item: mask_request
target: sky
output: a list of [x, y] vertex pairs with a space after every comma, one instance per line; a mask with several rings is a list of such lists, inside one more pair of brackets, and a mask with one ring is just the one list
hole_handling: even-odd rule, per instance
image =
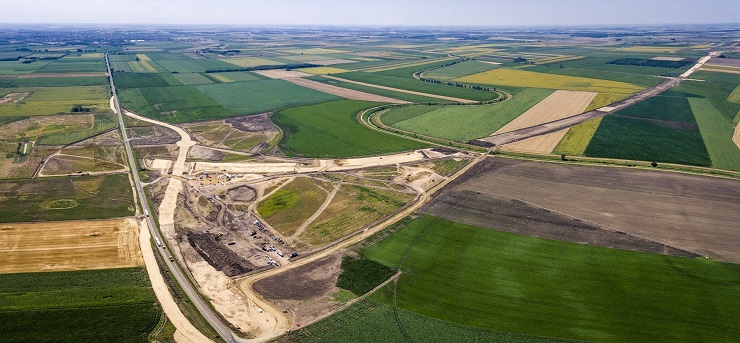
[[331, 0], [114, 0], [0, 0], [0, 23], [51, 23], [178, 24], [285, 25], [413, 26], [504, 26], [601, 25], [678, 24], [740, 23], [740, 1], [736, 0], [539, 0], [371, 0], [367, 1]]

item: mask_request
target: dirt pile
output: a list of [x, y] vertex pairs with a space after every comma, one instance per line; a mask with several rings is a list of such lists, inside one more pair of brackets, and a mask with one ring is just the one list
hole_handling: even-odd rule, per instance
[[255, 269], [254, 265], [243, 259], [238, 255], [221, 244], [213, 235], [206, 233], [192, 233], [187, 235], [189, 243], [203, 258], [206, 261], [217, 270], [222, 272], [228, 276], [235, 276], [247, 273]]

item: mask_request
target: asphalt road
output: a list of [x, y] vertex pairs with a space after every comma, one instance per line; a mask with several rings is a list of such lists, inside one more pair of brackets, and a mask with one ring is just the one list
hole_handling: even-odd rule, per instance
[[[192, 280], [185, 274], [177, 263], [170, 261], [168, 250], [162, 248], [157, 250], [175, 278], [195, 306], [202, 315], [224, 340], [230, 343], [240, 342], [244, 341], [239, 338], [222, 322], [220, 318], [201, 296], [194, 286]], [[147, 213], [153, 213], [150, 207], [137, 171], [138, 170], [125, 128], [116, 89], [114, 84], [108, 56], [106, 53], [106, 64], [109, 76], [109, 80], [110, 84], [124, 144], [131, 172], [142, 209]], [[146, 217], [147, 224], [152, 236], [157, 238], [161, 242], [166, 242], [157, 229], [152, 216], [150, 215]]]
[[565, 129], [597, 117], [605, 116], [653, 97], [671, 88], [676, 86], [682, 81], [688, 78], [693, 72], [697, 70], [712, 57], [722, 53], [718, 51], [712, 52], [699, 60], [694, 66], [678, 77], [668, 79], [664, 82], [653, 87], [640, 92], [628, 98], [601, 108], [558, 120], [505, 133], [494, 135], [479, 139], [470, 141], [470, 144], [487, 147], [497, 146], [515, 142], [525, 139], [550, 133]]

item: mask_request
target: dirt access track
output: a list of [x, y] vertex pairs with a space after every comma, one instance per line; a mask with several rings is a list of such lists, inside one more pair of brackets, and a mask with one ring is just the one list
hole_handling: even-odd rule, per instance
[[[574, 223], [574, 219], [580, 219], [580, 226], [593, 226], [626, 233], [665, 244], [672, 247], [734, 263], [740, 263], [740, 185], [740, 181], [735, 180], [638, 169], [587, 166], [500, 158], [490, 158], [478, 164], [435, 198], [434, 203], [444, 202], [448, 204], [432, 204], [446, 208], [433, 210], [450, 219], [467, 222], [477, 216], [489, 216], [482, 226], [505, 230], [499, 206], [514, 206], [535, 208], [551, 216], [555, 214]], [[448, 197], [465, 191], [481, 194], [467, 203], [475, 205], [469, 206]], [[519, 227], [534, 218], [519, 215]], [[535, 228], [530, 232], [517, 232], [540, 237]], [[570, 240], [544, 235], [550, 239]]]
[[26, 223], [10, 223], [0, 224], [0, 273], [84, 270], [129, 267], [144, 265], [138, 242], [138, 226], [134, 218], [127, 219]]

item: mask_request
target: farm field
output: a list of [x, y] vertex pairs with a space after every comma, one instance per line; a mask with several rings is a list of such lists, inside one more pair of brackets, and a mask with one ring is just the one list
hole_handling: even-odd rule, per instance
[[[401, 230], [382, 241], [362, 251], [363, 256], [403, 271], [396, 289], [392, 283], [370, 298], [410, 311], [455, 323], [493, 330], [569, 339], [600, 341], [684, 340], [699, 334], [705, 338], [721, 340], [734, 336], [734, 323], [739, 319], [737, 291], [740, 266], [713, 261], [656, 255], [539, 239], [466, 225], [430, 216], [422, 216], [407, 223]], [[654, 287], [641, 287], [636, 285], [661, 285]]]
[[170, 72], [177, 73], [196, 73], [205, 72], [209, 70], [220, 70], [239, 69], [239, 66], [216, 59], [194, 59], [180, 54], [158, 53], [147, 53], [146, 55], [152, 60]]
[[120, 91], [121, 106], [136, 113], [169, 123], [177, 123], [203, 120], [227, 118], [233, 116], [232, 112], [220, 105], [213, 99], [191, 86], [173, 86], [171, 87], [157, 87], [126, 89]]
[[142, 266], [143, 262], [138, 244], [138, 225], [134, 219], [113, 219], [94, 221], [77, 221], [11, 224], [0, 224], [0, 273], [41, 272], [116, 268]]
[[198, 90], [207, 96], [212, 98], [221, 105], [237, 115], [242, 115], [258, 113], [276, 110], [288, 107], [325, 102], [340, 99], [336, 96], [305, 88], [283, 80], [260, 80], [258, 81], [205, 85], [197, 86]]
[[149, 284], [146, 272], [143, 268], [123, 268], [86, 271], [4, 274], [0, 275], [0, 318], [3, 324], [0, 328], [0, 337], [8, 338], [12, 337], [15, 342], [137, 342], [148, 342], [149, 333], [159, 321], [160, 310]]
[[307, 77], [307, 79], [335, 86], [383, 96], [416, 103], [441, 103], [450, 102], [442, 99], [413, 94], [399, 92], [380, 88], [372, 87], [354, 83], [342, 81], [334, 79], [330, 79], [318, 76], [314, 76], [310, 77]]
[[495, 331], [457, 324], [423, 315], [400, 308], [396, 310], [390, 305], [373, 300], [363, 300], [346, 309], [310, 326], [293, 331], [272, 341], [281, 343], [296, 342], [344, 342], [348, 341], [363, 342], [399, 342], [409, 338], [416, 342], [427, 342], [431, 343], [443, 341], [476, 342], [485, 337], [485, 341], [541, 343], [558, 342], [569, 342], [568, 340], [549, 338]]
[[87, 87], [51, 87], [29, 88], [16, 88], [0, 89], [0, 98], [13, 94], [18, 95], [17, 102], [4, 103], [0, 105], [0, 116], [15, 116], [48, 115], [71, 113], [74, 106], [79, 105], [91, 109], [92, 112], [97, 112], [110, 113], [107, 97], [108, 93], [105, 87], [97, 86], [89, 86]]
[[301, 225], [318, 210], [326, 198], [328, 193], [333, 187], [330, 183], [310, 178], [298, 177], [283, 186], [274, 193], [259, 203], [257, 210], [261, 217], [265, 219], [274, 228], [286, 237], [292, 236]]
[[470, 60], [425, 72], [420, 76], [440, 80], [449, 80], [469, 75], [481, 73], [500, 67], [492, 64], [471, 60]]
[[[407, 118], [406, 117], [414, 114], [415, 110], [399, 109], [392, 109], [380, 117], [382, 122], [387, 115], [391, 118], [391, 122], [396, 121], [391, 126], [408, 131], [448, 140], [457, 141], [466, 141], [487, 136], [499, 129], [551, 94], [552, 90], [538, 89], [525, 89], [515, 94], [513, 99], [506, 102], [487, 105], [453, 106], [436, 107], [432, 110], [427, 112], [419, 110], [420, 114]], [[402, 111], [402, 114], [394, 114], [394, 111]], [[425, 107], [423, 104], [417, 107]], [[439, 125], [445, 123], [444, 127]]]
[[304, 245], [308, 247], [318, 247], [334, 241], [349, 234], [358, 229], [400, 209], [409, 201], [413, 199], [412, 194], [385, 189], [352, 185], [342, 185], [329, 205], [304, 232], [298, 237], [299, 241], [298, 245]]
[[174, 76], [172, 74], [132, 73], [114, 73], [114, 79], [116, 88], [120, 90], [124, 89], [133, 88], [161, 87], [176, 86], [184, 85], [185, 84], [176, 77], [180, 75]]
[[94, 76], [80, 76], [85, 74], [27, 74], [20, 77], [0, 77], [0, 87], [16, 87], [20, 88], [39, 87], [63, 87], [86, 86], [107, 86], [107, 78], [102, 75]]
[[532, 72], [524, 70], [499, 68], [484, 72], [455, 79], [453, 80], [457, 81], [478, 84], [520, 87], [528, 87], [582, 91], [616, 93], [636, 93], [644, 88], [627, 83], [589, 78]]
[[425, 93], [478, 101], [486, 101], [495, 99], [498, 97], [497, 93], [483, 91], [425, 82], [408, 77], [391, 76], [378, 73], [353, 72], [338, 74], [339, 78], [376, 85], [401, 89]]
[[348, 100], [341, 100], [320, 104], [297, 107], [283, 110], [275, 114], [272, 118], [283, 130], [284, 136], [280, 144], [284, 152], [300, 156], [321, 157], [346, 157], [388, 153], [418, 149], [427, 146], [422, 143], [368, 129], [357, 122], [356, 117], [359, 112], [377, 105], [376, 103]]
[[[597, 94], [593, 92], [585, 92], [557, 90], [546, 98], [495, 132], [494, 134], [504, 133], [568, 117], [583, 112], [592, 101]], [[568, 130], [561, 130], [553, 133], [530, 138], [504, 145], [503, 149], [508, 150], [530, 152], [548, 154], [552, 151]]]
[[[541, 212], [534, 216], [528, 230], [514, 232], [531, 235], [539, 224], [548, 222], [537, 218], [545, 215], [562, 214], [572, 221], [578, 218], [581, 225], [594, 225], [608, 229], [606, 233], [616, 230], [692, 252], [709, 256], [726, 262], [739, 263], [740, 255], [734, 248], [740, 240], [735, 224], [740, 217], [740, 200], [735, 196], [740, 188], [740, 183], [732, 180], [646, 170], [569, 165], [502, 158], [493, 158], [480, 163], [439, 196], [443, 197], [448, 192], [481, 192], [483, 196], [504, 199], [514, 205], [528, 204]], [[504, 210], [512, 205], [503, 206], [501, 202], [490, 202], [481, 197], [473, 197], [469, 203], [443, 200], [435, 203], [439, 206], [448, 206], [448, 211], [441, 208], [432, 214], [473, 225], [505, 230], [504, 219], [497, 215], [487, 215], [499, 210], [480, 211], [476, 208]], [[526, 220], [515, 210], [511, 227], [520, 230]], [[571, 226], [567, 232], [552, 231], [551, 239], [567, 240], [573, 231]], [[574, 242], [600, 241], [598, 236], [593, 239], [588, 238], [593, 231], [584, 238], [578, 238]], [[661, 213], [660, 217], [643, 215], [645, 213]], [[476, 216], [482, 219], [471, 222]], [[473, 210], [464, 210], [471, 205]], [[456, 211], [449, 211], [451, 205]]]
[[574, 155], [582, 156], [604, 117], [598, 117], [572, 127], [568, 129], [566, 133], [555, 148], [553, 149], [553, 153], [559, 154]]
[[689, 98], [690, 107], [696, 117], [696, 121], [698, 125], [711, 160], [711, 167], [740, 171], [740, 148], [731, 140], [734, 134], [735, 128], [732, 124], [727, 122], [720, 112], [713, 106], [709, 100], [700, 98]]
[[257, 57], [236, 57], [238, 58], [221, 59], [221, 61], [235, 65], [242, 68], [247, 68], [254, 67], [262, 65], [284, 65], [285, 63], [269, 59]]
[[54, 177], [7, 181], [0, 182], [0, 222], [57, 221], [61, 220], [114, 218], [134, 215], [134, 203], [132, 197], [132, 192], [127, 175], [118, 175], [62, 177]]
[[615, 158], [696, 165], [701, 166], [710, 166], [711, 162], [705, 143], [687, 99], [688, 94], [673, 91], [669, 91], [665, 93], [620, 111], [604, 118], [592, 138], [584, 153], [586, 156]]

